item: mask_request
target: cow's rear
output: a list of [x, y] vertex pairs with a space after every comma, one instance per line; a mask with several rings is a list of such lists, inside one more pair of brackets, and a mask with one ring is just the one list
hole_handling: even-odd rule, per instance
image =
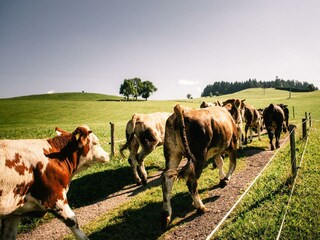
[[[231, 175], [235, 168], [236, 162], [237, 136], [237, 129], [234, 121], [229, 113], [225, 108], [217, 107], [213, 107], [202, 109], [193, 109], [177, 105], [174, 109], [174, 113], [167, 121], [166, 126], [164, 146], [164, 154], [166, 161], [166, 166], [162, 178], [163, 202], [162, 223], [165, 228], [168, 225], [171, 219], [172, 210], [171, 205], [171, 193], [174, 181], [178, 175], [187, 179], [187, 185], [197, 211], [204, 212], [206, 209], [199, 196], [197, 188], [197, 180], [201, 175], [206, 159], [214, 157], [219, 168], [220, 182], [220, 186], [223, 188], [230, 179]], [[226, 176], [223, 171], [223, 160], [220, 154], [228, 154], [230, 159], [229, 171]], [[188, 162], [179, 173], [177, 169], [183, 157], [187, 158]]]

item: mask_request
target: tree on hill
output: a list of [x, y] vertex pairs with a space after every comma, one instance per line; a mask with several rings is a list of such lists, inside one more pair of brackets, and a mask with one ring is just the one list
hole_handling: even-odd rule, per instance
[[141, 97], [145, 99], [146, 100], [150, 97], [152, 93], [157, 91], [157, 89], [151, 81], [145, 81], [143, 82], [142, 83], [142, 87], [140, 93], [141, 93]]
[[125, 79], [123, 83], [124, 84], [121, 84], [119, 93], [125, 96], [127, 101], [128, 100], [130, 99], [130, 96], [136, 100], [137, 100], [139, 96], [140, 96], [146, 100], [150, 97], [153, 92], [157, 91], [157, 89], [151, 81], [143, 81], [139, 78], [134, 78], [130, 79]]

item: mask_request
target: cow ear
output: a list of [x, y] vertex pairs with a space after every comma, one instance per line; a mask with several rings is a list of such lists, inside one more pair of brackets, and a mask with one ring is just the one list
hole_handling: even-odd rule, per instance
[[81, 133], [79, 132], [75, 134], [75, 139], [78, 141], [80, 139], [81, 135]]
[[232, 108], [232, 104], [229, 103], [224, 106], [229, 112]]
[[64, 135], [68, 135], [70, 133], [66, 131], [61, 129], [62, 128], [57, 127], [56, 126], [55, 131], [58, 136]]
[[237, 99], [234, 103], [235, 107], [238, 108], [241, 106], [242, 103], [243, 102]]

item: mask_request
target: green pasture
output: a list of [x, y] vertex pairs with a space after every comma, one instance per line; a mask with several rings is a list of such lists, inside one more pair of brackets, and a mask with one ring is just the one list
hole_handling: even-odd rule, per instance
[[[11, 99], [0, 99], [0, 139], [43, 138], [55, 136], [54, 128], [57, 126], [66, 130], [72, 131], [79, 125], [86, 124], [94, 131], [99, 138], [103, 148], [110, 152], [110, 122], [115, 123], [116, 154], [108, 165], [98, 164], [79, 174], [73, 180], [68, 194], [70, 205], [74, 208], [84, 206], [105, 199], [111, 194], [126, 186], [134, 183], [130, 167], [126, 159], [122, 159], [118, 153], [119, 147], [125, 138], [125, 125], [134, 113], [147, 113], [159, 111], [165, 111], [172, 112], [173, 108], [177, 103], [193, 107], [198, 107], [202, 101], [225, 100], [231, 98], [237, 98], [246, 99], [246, 102], [259, 108], [263, 108], [272, 103], [284, 103], [288, 105], [290, 113], [290, 122], [298, 125], [297, 132], [301, 131], [301, 119], [305, 116], [305, 112], [310, 112], [314, 123], [310, 136], [310, 143], [304, 164], [301, 169], [301, 175], [298, 179], [297, 195], [293, 199], [293, 210], [288, 216], [290, 223], [284, 230], [284, 239], [303, 239], [307, 234], [311, 234], [312, 238], [319, 237], [319, 216], [314, 212], [320, 212], [319, 201], [314, 202], [315, 198], [319, 199], [319, 150], [320, 108], [320, 91], [308, 93], [292, 93], [290, 99], [287, 91], [268, 89], [249, 89], [233, 94], [216, 97], [187, 100], [125, 102], [122, 98], [100, 94], [76, 93], [29, 96]], [[289, 194], [290, 179], [289, 148], [287, 144], [268, 168], [262, 179], [230, 218], [229, 222], [225, 224], [217, 236], [222, 239], [253, 239], [257, 238], [264, 239], [275, 238], [285, 203]], [[159, 220], [162, 203], [162, 193], [160, 185], [156, 184], [133, 197], [129, 203], [124, 204], [109, 212], [103, 214], [93, 222], [83, 228], [91, 239], [155, 239], [164, 237]], [[174, 211], [172, 227], [182, 225], [185, 217], [195, 213], [191, 203], [191, 199], [184, 181], [177, 181], [174, 187], [172, 202]], [[202, 197], [205, 201], [207, 192], [218, 183], [218, 172], [209, 165], [205, 169], [200, 179], [199, 188]], [[145, 162], [149, 176], [162, 170], [164, 166], [164, 159], [161, 146], [147, 157]], [[263, 150], [269, 149], [267, 136], [263, 135], [261, 143], [256, 140], [240, 152], [236, 171], [241, 171], [246, 160], [245, 154], [246, 148], [253, 148]], [[19, 231], [28, 231], [31, 225], [36, 225], [39, 221], [31, 221], [27, 218]], [[298, 148], [302, 151], [304, 142], [297, 137], [299, 143]], [[266, 224], [266, 219], [273, 219], [271, 224]], [[309, 232], [303, 231], [307, 228]], [[303, 211], [299, 212], [300, 207]]]

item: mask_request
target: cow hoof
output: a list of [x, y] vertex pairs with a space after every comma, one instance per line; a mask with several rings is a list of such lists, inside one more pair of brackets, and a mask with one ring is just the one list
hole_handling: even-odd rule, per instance
[[271, 149], [273, 151], [275, 149], [273, 145], [272, 144]]
[[137, 186], [141, 186], [142, 185], [142, 181], [141, 180], [136, 182]]
[[168, 226], [171, 220], [171, 218], [168, 212], [164, 211], [163, 211], [161, 215], [162, 227], [163, 231], [164, 229], [165, 231]]
[[145, 186], [147, 185], [147, 180], [146, 179], [142, 179], [142, 185]]
[[209, 211], [209, 209], [203, 206], [203, 207], [197, 209], [197, 213], [200, 214], [204, 213]]
[[220, 188], [224, 188], [228, 183], [228, 179], [225, 178], [225, 179], [220, 180], [219, 185]]

